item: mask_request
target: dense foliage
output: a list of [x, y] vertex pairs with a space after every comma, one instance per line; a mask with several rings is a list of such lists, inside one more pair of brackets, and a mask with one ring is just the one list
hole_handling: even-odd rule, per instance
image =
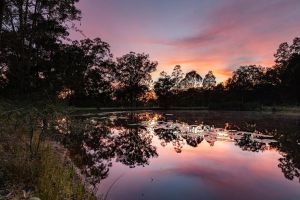
[[[216, 78], [210, 70], [203, 78], [193, 70], [185, 75], [185, 79], [182, 75], [179, 81], [175, 78], [162, 72], [157, 82], [155, 82], [154, 89], [158, 98], [158, 104], [161, 106], [207, 106], [213, 109], [254, 109], [262, 105], [276, 105], [289, 104], [298, 105], [300, 101], [300, 84], [299, 80], [300, 72], [300, 38], [296, 37], [291, 45], [284, 43], [280, 45], [275, 55], [275, 66], [267, 68], [255, 65], [241, 66], [234, 71], [232, 76], [224, 83], [220, 83], [216, 86]], [[178, 70], [178, 66], [176, 66], [173, 73]]]
[[71, 29], [78, 31], [73, 22], [81, 19], [80, 11], [76, 6], [77, 0], [60, 1], [56, 0], [1, 0], [0, 5], [0, 93], [3, 97], [13, 99], [46, 99], [54, 100], [63, 99], [72, 105], [83, 106], [138, 106], [145, 105], [172, 106], [207, 106], [215, 108], [220, 107], [234, 107], [254, 103], [259, 105], [298, 104], [300, 100], [299, 80], [300, 66], [300, 38], [296, 37], [291, 45], [284, 43], [280, 44], [275, 56], [275, 65], [269, 68], [253, 65], [239, 67], [226, 82], [217, 84], [215, 75], [210, 71], [203, 77], [194, 70], [184, 74], [179, 65], [175, 66], [171, 76], [163, 71], [157, 81], [152, 81], [151, 73], [155, 71], [158, 63], [150, 60], [148, 54], [131, 52], [116, 59], [112, 55], [109, 44], [99, 38], [76, 41], [72, 41], [68, 36]]

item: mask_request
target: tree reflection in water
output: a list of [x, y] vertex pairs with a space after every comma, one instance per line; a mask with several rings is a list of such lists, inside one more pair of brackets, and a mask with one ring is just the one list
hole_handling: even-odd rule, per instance
[[242, 150], [247, 151], [257, 152], [267, 150], [268, 148], [268, 147], [265, 143], [261, 142], [255, 141], [252, 139], [250, 134], [244, 134], [240, 139], [234, 140], [236, 141], [236, 145], [238, 145]]
[[232, 123], [224, 123], [224, 128], [213, 128], [208, 131], [193, 133], [185, 127], [191, 126], [183, 121], [177, 121], [168, 119], [162, 114], [144, 112], [140, 113], [129, 113], [113, 114], [102, 116], [97, 116], [85, 118], [81, 117], [74, 117], [68, 120], [68, 127], [64, 126], [65, 133], [63, 143], [70, 151], [70, 155], [74, 162], [81, 170], [91, 184], [95, 184], [106, 178], [109, 174], [109, 169], [112, 165], [114, 161], [119, 162], [132, 168], [139, 166], [144, 166], [149, 165], [150, 159], [158, 156], [157, 150], [152, 141], [155, 136], [163, 147], [170, 144], [174, 147], [175, 152], [181, 153], [185, 145], [195, 148], [205, 141], [212, 146], [218, 141], [232, 142], [244, 151], [258, 152], [273, 149], [279, 151], [282, 156], [279, 160], [278, 168], [280, 168], [287, 179], [292, 180], [297, 177], [300, 181], [300, 156], [299, 133], [289, 134], [290, 133], [281, 134], [277, 131], [259, 131], [255, 123], [236, 124]]
[[101, 121], [97, 121], [93, 119], [88, 119], [84, 120], [80, 119], [76, 120], [72, 119], [70, 122], [69, 130], [70, 134], [67, 134], [62, 143], [70, 150], [70, 155], [76, 165], [81, 169], [87, 180], [90, 184], [95, 184], [108, 176], [109, 168], [112, 164], [112, 159], [115, 155], [115, 150], [116, 146], [114, 140], [114, 139], [110, 133], [110, 128], [103, 125]]
[[112, 118], [105, 119], [98, 118], [76, 119], [72, 119], [69, 121], [68, 134], [65, 135], [63, 143], [70, 151], [70, 155], [76, 165], [81, 169], [87, 180], [90, 184], [95, 185], [102, 179], [106, 178], [109, 173], [109, 169], [112, 165], [112, 160], [115, 159], [115, 161], [120, 162], [132, 168], [136, 166], [144, 166], [149, 164], [149, 159], [157, 156], [156, 147], [152, 145], [152, 136], [148, 134], [143, 126], [128, 127], [128, 119], [133, 120], [132, 118]]
[[186, 140], [187, 144], [193, 147], [197, 147], [204, 139], [202, 136], [196, 135], [192, 135], [188, 134], [190, 135], [186, 134], [188, 135], [183, 135], [183, 138]]
[[182, 152], [181, 148], [182, 149], [184, 144], [183, 142], [183, 138], [178, 134], [177, 134], [179, 131], [177, 127], [171, 129], [170, 128], [166, 129], [162, 128], [155, 129], [154, 131], [157, 136], [158, 136], [159, 140], [161, 140], [161, 144], [162, 146], [166, 146], [168, 143], [172, 143], [173, 147], [174, 145], [174, 149], [177, 153], [181, 153]]
[[278, 143], [276, 147], [278, 151], [282, 153], [282, 158], [279, 159], [280, 164], [279, 162], [278, 166], [282, 171], [287, 179], [292, 180], [295, 178], [299, 179], [299, 184], [300, 182], [300, 133], [298, 128], [298, 132], [292, 132], [292, 134], [282, 134], [276, 133], [276, 138], [278, 138]]
[[157, 154], [156, 150], [156, 147], [155, 147], [151, 145], [152, 141], [152, 136], [146, 133], [144, 129], [140, 128], [136, 127], [138, 128], [134, 128], [126, 129], [118, 134], [120, 135], [118, 135], [115, 139], [116, 151], [115, 150], [116, 156], [118, 161], [133, 168], [136, 166], [144, 166], [149, 164], [149, 158], [155, 157], [159, 155]]

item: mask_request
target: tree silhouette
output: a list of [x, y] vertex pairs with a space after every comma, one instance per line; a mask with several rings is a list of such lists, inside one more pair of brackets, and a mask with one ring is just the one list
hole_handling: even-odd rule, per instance
[[61, 46], [62, 40], [67, 39], [70, 22], [80, 19], [80, 11], [76, 8], [75, 4], [79, 0], [61, 1], [56, 0], [52, 1], [29, 0], [23, 1], [19, 0], [15, 1], [11, 0], [1, 1], [1, 15], [0, 20], [1, 24], [0, 39], [1, 48], [0, 55], [1, 60], [0, 66], [7, 66], [7, 76], [9, 89], [7, 93], [13, 93], [14, 90], [16, 94], [29, 94], [29, 92], [40, 90], [39, 80], [45, 77], [40, 73], [44, 70], [43, 68], [50, 65], [53, 60], [52, 56]]
[[123, 97], [123, 98], [132, 105], [135, 105], [139, 97], [143, 94], [149, 89], [149, 85], [151, 81], [151, 72], [155, 71], [157, 66], [157, 62], [149, 61], [149, 55], [131, 52], [117, 59], [116, 70], [116, 77], [119, 84], [119, 87], [122, 95], [118, 95]]
[[162, 106], [167, 106], [170, 102], [172, 93], [171, 89], [175, 86], [175, 81], [165, 72], [161, 72], [159, 79], [155, 82], [154, 86], [154, 90], [156, 94], [158, 97], [159, 104]]
[[209, 71], [205, 76], [203, 80], [203, 89], [208, 90], [209, 90], [213, 89], [216, 84], [216, 77], [214, 76], [212, 71]]
[[181, 69], [181, 66], [180, 65], [176, 65], [173, 70], [171, 76], [171, 77], [174, 82], [174, 84], [175, 84], [173, 89], [180, 89], [180, 82], [182, 79], [184, 75], [184, 74]]
[[111, 96], [113, 92], [113, 89], [111, 83], [111, 77], [105, 75], [100, 68], [93, 68], [95, 69], [90, 69], [86, 72], [84, 81], [85, 83], [85, 92], [88, 97], [96, 100], [98, 105], [102, 105], [102, 106], [110, 102], [111, 100]]
[[[204, 106], [211, 109], [233, 109], [244, 110], [261, 109], [263, 104], [269, 106], [285, 104], [298, 105], [300, 100], [299, 93], [299, 71], [300, 37], [295, 37], [291, 44], [285, 42], [280, 44], [274, 55], [275, 66], [266, 68], [255, 65], [239, 66], [230, 78], [216, 87], [216, 78], [210, 70], [203, 78], [194, 70], [184, 74], [180, 65], [176, 65], [170, 75], [163, 73], [153, 84], [151, 74], [155, 71], [158, 63], [150, 60], [149, 55], [131, 52], [115, 60], [111, 54], [109, 44], [98, 38], [73, 41], [68, 37], [70, 29], [81, 32], [74, 26], [74, 21], [80, 20], [82, 14], [75, 4], [80, 0], [61, 1], [57, 0], [0, 0], [0, 92], [1, 96], [11, 99], [46, 100], [58, 100], [62, 99], [72, 105], [81, 106], [122, 106], [127, 105], [134, 106], [157, 105], [165, 107], [178, 106]], [[152, 100], [148, 102], [150, 95]]]
[[[290, 45], [286, 42], [279, 45], [278, 51], [274, 54], [275, 58], [275, 66], [266, 68], [255, 65], [240, 66], [234, 71], [232, 76], [225, 83], [219, 83], [217, 87], [215, 77], [211, 71], [204, 77], [202, 84], [202, 88], [193, 88], [194, 81], [198, 79], [197, 87], [200, 85], [200, 77], [196, 76], [195, 72], [186, 74], [184, 79], [182, 75], [176, 79], [165, 74], [159, 78], [154, 87], [156, 93], [158, 97], [158, 101], [159, 105], [164, 105], [164, 107], [177, 106], [207, 106], [212, 109], [231, 109], [246, 110], [261, 109], [261, 105], [292, 104], [298, 104], [300, 99], [299, 94], [299, 83], [298, 79], [299, 73], [299, 58], [300, 40], [297, 36]], [[173, 74], [182, 74], [180, 67], [177, 65]], [[172, 78], [175, 80], [172, 83]], [[179, 85], [177, 80], [180, 80]]]
[[233, 72], [233, 75], [229, 82], [227, 83], [227, 87], [233, 90], [238, 90], [243, 91], [252, 90], [257, 86], [261, 84], [264, 77], [264, 70], [262, 67], [253, 65], [248, 65], [250, 66], [243, 66], [239, 67], [236, 71]]
[[290, 53], [291, 55], [296, 54], [298, 54], [299, 56], [300, 52], [300, 37], [295, 37], [297, 38], [294, 38], [292, 45], [290, 47]]
[[289, 46], [288, 43], [284, 42], [285, 43], [281, 43], [278, 48], [276, 53], [274, 54], [275, 60], [276, 65], [275, 66], [279, 67], [285, 64], [289, 58], [290, 56]]
[[299, 80], [298, 82], [299, 71], [300, 65], [299, 67], [300, 43], [300, 38], [296, 37], [293, 41], [292, 45], [289, 46], [287, 43], [282, 43], [279, 47], [276, 54], [274, 55], [276, 64], [274, 69], [276, 73], [277, 77], [275, 77], [279, 80], [277, 84], [277, 90], [283, 95], [279, 95], [281, 96], [284, 95], [285, 97], [284, 101], [293, 101], [299, 102]]
[[110, 52], [109, 45], [105, 42], [103, 42], [99, 37], [93, 40], [87, 39], [79, 41], [74, 41], [71, 46], [66, 46], [62, 51], [66, 54], [58, 55], [59, 63], [57, 64], [62, 64], [60, 68], [54, 71], [54, 73], [59, 70], [59, 74], [55, 74], [56, 77], [61, 76], [65, 83], [62, 83], [67, 87], [74, 90], [79, 94], [84, 94], [85, 86], [85, 79], [88, 79], [90, 85], [93, 81], [90, 76], [92, 72], [97, 73], [95, 72], [102, 73], [98, 75], [99, 81], [105, 82], [110, 82], [110, 78], [112, 69], [110, 64], [112, 56]]
[[295, 98], [299, 103], [300, 99], [300, 82], [299, 78], [300, 74], [300, 54], [293, 54], [288, 61], [287, 65], [285, 67], [285, 72], [284, 70], [281, 74], [281, 83], [283, 88], [287, 90], [290, 94], [289, 96], [292, 98]]
[[195, 71], [193, 70], [189, 72], [185, 75], [185, 78], [180, 81], [180, 88], [184, 89], [199, 88], [200, 88], [202, 82], [202, 78], [201, 75], [200, 75]]

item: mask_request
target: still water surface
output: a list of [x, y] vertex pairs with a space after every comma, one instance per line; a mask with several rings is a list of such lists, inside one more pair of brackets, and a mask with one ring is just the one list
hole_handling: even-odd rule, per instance
[[[67, 136], [64, 140], [64, 144], [70, 150], [72, 159], [86, 177], [86, 181], [93, 185], [98, 197], [115, 200], [154, 199], [171, 199], [176, 200], [193, 199], [265, 199], [300, 200], [300, 116], [294, 115], [267, 114], [251, 112], [215, 112], [193, 111], [173, 111], [161, 112], [145, 111], [143, 112], [122, 112], [93, 114], [73, 117], [68, 124]], [[60, 126], [60, 131], [64, 131], [64, 126]]]

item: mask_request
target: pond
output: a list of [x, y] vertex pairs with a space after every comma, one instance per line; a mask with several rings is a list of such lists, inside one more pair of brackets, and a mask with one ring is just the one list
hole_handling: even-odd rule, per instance
[[94, 190], [99, 198], [116, 200], [151, 199], [250, 199], [300, 199], [300, 116], [253, 112], [242, 112], [180, 111], [144, 111], [140, 112], [121, 112], [90, 114], [72, 117], [69, 121], [63, 119], [57, 129], [66, 135], [62, 143], [70, 150], [70, 155], [76, 166], [80, 168], [85, 177], [87, 182], [94, 186]]

